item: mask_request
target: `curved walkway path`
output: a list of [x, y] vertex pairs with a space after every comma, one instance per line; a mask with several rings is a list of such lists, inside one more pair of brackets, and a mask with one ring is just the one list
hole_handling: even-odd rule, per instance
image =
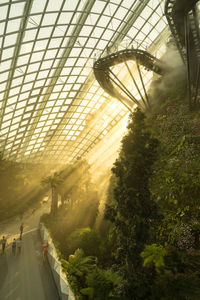
[[22, 241], [22, 251], [14, 256], [11, 251], [11, 247], [10, 245], [12, 240], [19, 237], [19, 228], [22, 221], [16, 218], [8, 222], [0, 223], [0, 239], [4, 235], [7, 237], [8, 244], [3, 255], [0, 249], [0, 300], [7, 300], [59, 300], [59, 298], [52, 274], [48, 263], [44, 263], [42, 257], [42, 246], [38, 228], [39, 218], [42, 213], [47, 212], [49, 208], [45, 205], [40, 209], [36, 210], [34, 214], [27, 212], [23, 218], [22, 222], [24, 223], [24, 231]]

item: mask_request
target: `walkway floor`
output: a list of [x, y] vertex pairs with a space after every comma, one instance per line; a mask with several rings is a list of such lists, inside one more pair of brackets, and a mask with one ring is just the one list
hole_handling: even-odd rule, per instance
[[10, 244], [14, 237], [17, 239], [19, 235], [20, 220], [14, 219], [8, 223], [5, 222], [0, 225], [0, 236], [5, 235], [9, 243], [4, 254], [1, 253], [0, 258], [0, 300], [7, 300], [59, 300], [59, 298], [49, 265], [43, 262], [42, 255], [42, 246], [38, 230], [39, 216], [47, 209], [44, 207], [36, 211], [33, 216], [31, 213], [26, 213], [23, 219], [24, 227], [24, 232], [22, 240], [22, 251], [14, 256], [12, 253]]

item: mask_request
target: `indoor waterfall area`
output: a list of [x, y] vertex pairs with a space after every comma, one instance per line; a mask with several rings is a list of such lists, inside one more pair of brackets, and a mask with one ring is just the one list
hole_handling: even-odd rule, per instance
[[200, 300], [200, 0], [0, 0], [0, 300]]

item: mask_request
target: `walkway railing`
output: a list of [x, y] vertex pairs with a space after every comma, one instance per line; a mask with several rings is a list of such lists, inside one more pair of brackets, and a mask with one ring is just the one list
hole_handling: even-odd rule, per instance
[[62, 271], [62, 267], [57, 254], [55, 247], [46, 227], [45, 227], [43, 223], [40, 223], [39, 228], [41, 237], [43, 242], [48, 242], [48, 259], [56, 285], [58, 290], [59, 294], [61, 300], [75, 300], [75, 297], [68, 282], [66, 278], [66, 274]]

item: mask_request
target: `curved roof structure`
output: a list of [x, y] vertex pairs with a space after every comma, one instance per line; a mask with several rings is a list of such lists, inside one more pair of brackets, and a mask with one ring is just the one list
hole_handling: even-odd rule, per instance
[[[164, 7], [164, 1], [160, 0], [72, 0], [0, 0], [0, 144], [0, 148], [5, 158], [17, 161], [60, 163], [72, 162], [78, 158], [83, 156], [102, 140], [112, 135], [112, 131], [128, 114], [127, 107], [107, 94], [99, 85], [94, 76], [92, 67], [95, 59], [102, 57], [108, 52], [119, 51], [131, 47], [145, 50], [159, 58], [164, 50], [164, 44], [169, 34], [167, 23], [163, 15]], [[118, 76], [124, 77], [124, 65], [118, 65], [115, 70]], [[148, 85], [151, 75], [143, 69], [144, 82]], [[132, 93], [137, 97], [137, 90], [132, 89]]]

